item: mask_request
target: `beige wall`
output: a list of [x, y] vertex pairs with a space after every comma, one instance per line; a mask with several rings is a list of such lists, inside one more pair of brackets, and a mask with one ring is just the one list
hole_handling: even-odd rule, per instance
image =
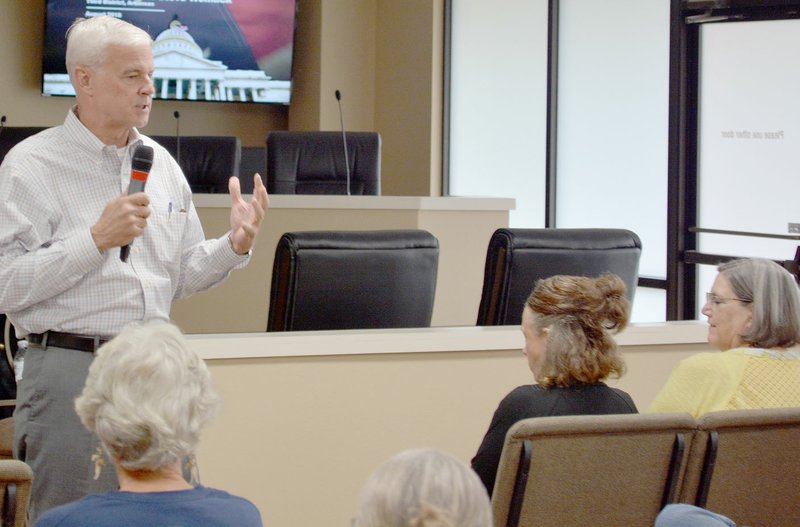
[[[443, 1], [439, 0], [379, 0], [377, 62], [381, 67], [376, 70], [376, 127], [381, 133], [384, 141], [383, 156], [383, 192], [388, 195], [441, 195], [442, 67], [443, 45]], [[421, 174], [432, 174], [429, 178], [417, 177]]]
[[[340, 89], [346, 128], [352, 130], [378, 130], [383, 136], [382, 190], [384, 195], [440, 196], [441, 83], [442, 23], [443, 0], [299, 0], [295, 73], [295, 90], [291, 106], [155, 101], [150, 123], [143, 131], [149, 135], [175, 134], [174, 110], [181, 112], [181, 133], [187, 135], [239, 135], [244, 146], [263, 146], [267, 131], [285, 129], [312, 130], [339, 130], [339, 114], [334, 92]], [[7, 115], [7, 126], [53, 126], [61, 123], [75, 98], [54, 97], [46, 98], [40, 95], [41, 58], [43, 43], [43, 3], [24, 0], [0, 0], [0, 33], [8, 44], [0, 47], [0, 114]]]
[[335, 91], [340, 90], [342, 97], [342, 111], [346, 130], [375, 130], [375, 80], [376, 62], [376, 2], [372, 0], [337, 0], [322, 2], [324, 24], [322, 28], [322, 58], [320, 99], [321, 103], [321, 130], [341, 130], [341, 125]]

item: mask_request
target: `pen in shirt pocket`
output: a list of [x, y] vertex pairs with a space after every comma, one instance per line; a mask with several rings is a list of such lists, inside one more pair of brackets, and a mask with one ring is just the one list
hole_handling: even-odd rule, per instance
[[171, 214], [173, 209], [173, 205], [172, 201], [169, 201], [168, 206], [168, 218], [171, 218]]

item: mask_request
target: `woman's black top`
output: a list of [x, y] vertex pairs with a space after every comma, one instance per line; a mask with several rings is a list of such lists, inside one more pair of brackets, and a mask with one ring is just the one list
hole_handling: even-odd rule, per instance
[[521, 420], [534, 417], [577, 415], [623, 414], [639, 413], [630, 396], [624, 391], [610, 387], [602, 383], [566, 388], [544, 388], [539, 385], [526, 385], [516, 388], [503, 399], [495, 412], [488, 430], [476, 454], [470, 463], [480, 477], [491, 496], [506, 434], [512, 425]]

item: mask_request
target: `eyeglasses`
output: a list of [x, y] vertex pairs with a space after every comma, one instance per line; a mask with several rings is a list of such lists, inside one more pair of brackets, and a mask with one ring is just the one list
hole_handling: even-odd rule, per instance
[[748, 304], [753, 302], [750, 300], [745, 300], [737, 298], [731, 298], [721, 297], [714, 294], [715, 293], [708, 292], [706, 295], [706, 303], [712, 307], [716, 307], [720, 305], [731, 301], [735, 301]]

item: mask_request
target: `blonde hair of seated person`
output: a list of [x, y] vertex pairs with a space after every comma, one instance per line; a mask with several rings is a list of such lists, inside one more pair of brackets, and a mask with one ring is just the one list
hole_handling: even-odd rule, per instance
[[478, 477], [470, 467], [450, 454], [433, 448], [403, 450], [386, 461], [369, 477], [361, 494], [359, 511], [355, 525], [359, 527], [492, 527], [491, 504], [486, 490]]
[[91, 366], [82, 394], [75, 401], [76, 410], [85, 427], [98, 436], [103, 446], [123, 471], [125, 475], [140, 475], [169, 469], [194, 452], [202, 431], [218, 411], [221, 399], [212, 385], [211, 376], [203, 360], [190, 348], [186, 339], [177, 327], [168, 323], [131, 324], [99, 349]]

